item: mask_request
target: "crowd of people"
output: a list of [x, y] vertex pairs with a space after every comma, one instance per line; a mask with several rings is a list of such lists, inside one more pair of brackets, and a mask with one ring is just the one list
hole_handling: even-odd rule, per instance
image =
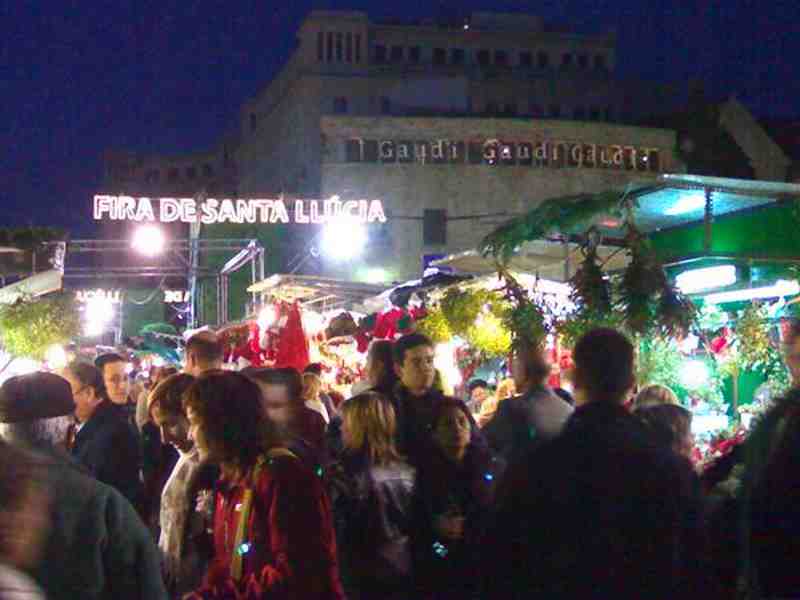
[[109, 355], [68, 365], [61, 374], [40, 373], [10, 378], [0, 390], [0, 599], [319, 599], [710, 598], [787, 598], [800, 596], [800, 432], [800, 325], [795, 324], [785, 339], [785, 356], [795, 387], [760, 419], [747, 442], [701, 473], [692, 463], [691, 415], [666, 387], [636, 388], [633, 344], [617, 330], [597, 329], [585, 334], [574, 347], [573, 393], [547, 387], [550, 368], [540, 347], [517, 344], [509, 364], [510, 377], [492, 390], [484, 380], [470, 383], [464, 399], [447, 396], [437, 384], [433, 343], [421, 333], [371, 344], [364, 377], [347, 400], [324, 388], [318, 364], [301, 373], [293, 369], [249, 368], [239, 372], [222, 369], [223, 349], [212, 332], [198, 333], [187, 342], [184, 369], [159, 369], [144, 390], [132, 385], [123, 356]]

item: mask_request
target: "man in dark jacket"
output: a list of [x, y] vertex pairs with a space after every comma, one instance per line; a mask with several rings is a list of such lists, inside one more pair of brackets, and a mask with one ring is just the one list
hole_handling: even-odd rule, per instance
[[[399, 378], [391, 398], [395, 409], [397, 429], [397, 448], [414, 465], [425, 458], [419, 455], [428, 445], [433, 427], [433, 416], [438, 405], [445, 397], [443, 393], [433, 387], [436, 371], [434, 367], [434, 346], [431, 340], [422, 334], [414, 333], [401, 338], [393, 345], [395, 368]], [[486, 444], [474, 420], [470, 417], [473, 441]]]
[[39, 562], [30, 574], [44, 589], [49, 600], [161, 600], [167, 597], [161, 578], [159, 554], [149, 533], [128, 501], [114, 489], [92, 478], [60, 449], [72, 420], [75, 407], [68, 382], [53, 374], [38, 373], [9, 379], [0, 389], [0, 436], [5, 442], [36, 451], [45, 458], [51, 500], [50, 511], [50, 527]]
[[[72, 390], [77, 404], [75, 415], [79, 424], [71, 451], [74, 458], [91, 472], [97, 479], [114, 487], [135, 506], [139, 507], [142, 500], [142, 485], [139, 475], [142, 460], [138, 431], [129, 421], [120, 406], [111, 402], [107, 397], [103, 396], [102, 387], [91, 385], [84, 385], [78, 390]], [[73, 385], [77, 386], [82, 381], [89, 381], [96, 377], [91, 371], [97, 371], [90, 365], [74, 364], [68, 369], [73, 372], [79, 369], [85, 370], [78, 379], [72, 378]]]
[[704, 553], [699, 486], [688, 462], [660, 446], [622, 405], [634, 383], [634, 348], [624, 336], [611, 329], [597, 329], [585, 335], [574, 348], [576, 396], [579, 406], [560, 436], [536, 449], [511, 468], [498, 497], [498, 512], [487, 555], [492, 557], [486, 592], [487, 598], [641, 598], [656, 599], [702, 597], [708, 592], [701, 558]]
[[516, 388], [523, 395], [506, 399], [499, 403], [496, 414], [484, 427], [482, 432], [493, 451], [497, 453], [509, 464], [520, 458], [529, 447], [540, 445], [559, 434], [573, 411], [572, 407], [545, 386], [551, 369], [540, 348], [527, 344], [522, 344], [515, 349], [511, 362], [511, 370]]

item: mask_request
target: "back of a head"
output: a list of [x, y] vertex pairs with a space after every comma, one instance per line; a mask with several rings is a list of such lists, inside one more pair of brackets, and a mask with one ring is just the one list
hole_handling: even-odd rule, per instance
[[300, 373], [296, 369], [289, 367], [277, 369], [259, 369], [251, 371], [248, 375], [257, 383], [263, 385], [277, 385], [286, 387], [289, 398], [294, 402], [298, 402], [302, 399], [303, 385], [303, 379]]
[[304, 375], [308, 373], [321, 377], [323, 368], [321, 363], [310, 363], [304, 368], [303, 373]]
[[217, 370], [208, 372], [196, 378], [183, 397], [183, 410], [191, 411], [199, 422], [207, 444], [216, 448], [217, 460], [248, 467], [255, 464], [256, 458], [275, 441], [275, 436], [266, 418], [262, 402], [262, 394], [257, 384], [249, 378], [240, 373]]
[[660, 404], [645, 406], [637, 409], [635, 413], [637, 417], [649, 427], [655, 439], [663, 445], [679, 451], [681, 445], [691, 432], [692, 413], [678, 404]]
[[637, 410], [644, 407], [662, 405], [679, 405], [678, 399], [674, 392], [668, 387], [658, 384], [651, 384], [641, 389], [634, 400], [634, 409]]
[[221, 367], [224, 356], [224, 348], [218, 337], [213, 332], [207, 331], [203, 331], [192, 336], [186, 343], [185, 352], [187, 359], [191, 356], [200, 370], [213, 370]]
[[[82, 385], [93, 389], [96, 396], [105, 399], [109, 398], [105, 385], [102, 373], [104, 366], [118, 361], [113, 358], [99, 363], [103, 366], [98, 366], [98, 358], [94, 365], [81, 361], [74, 361], [67, 365], [66, 370], [70, 372]], [[103, 355], [106, 356], [119, 356], [117, 355]]]
[[635, 381], [634, 364], [634, 349], [632, 343], [621, 333], [611, 328], [597, 328], [586, 333], [577, 342], [573, 352], [575, 389], [584, 391], [589, 402], [602, 401], [621, 405]]
[[155, 406], [158, 406], [159, 411], [168, 415], [177, 416], [183, 415], [183, 398], [185, 393], [195, 380], [194, 376], [184, 373], [177, 373], [171, 375], [159, 382], [155, 388], [151, 391], [147, 399], [147, 406], [148, 412], [151, 416]]
[[369, 360], [380, 366], [381, 376], [374, 387], [386, 391], [391, 391], [398, 380], [394, 367], [394, 355], [393, 357], [394, 346], [393, 342], [389, 340], [377, 340], [372, 342], [369, 348]]
[[398, 365], [403, 365], [405, 360], [406, 353], [418, 347], [425, 346], [435, 348], [433, 343], [426, 335], [419, 333], [412, 333], [399, 338], [394, 344], [393, 350], [394, 356], [394, 362]]
[[365, 392], [349, 399], [341, 405], [341, 413], [346, 434], [345, 439], [345, 445], [348, 450], [357, 454], [361, 454], [373, 464], [383, 464], [400, 458], [396, 450], [394, 442], [396, 427], [396, 417], [394, 409], [390, 401], [381, 394], [376, 392]]
[[63, 378], [55, 374], [39, 372], [28, 375], [13, 377], [5, 381], [0, 389], [0, 437], [11, 444], [22, 444], [46, 450], [56, 447], [65, 441], [68, 428], [72, 424], [75, 405], [70, 384]]

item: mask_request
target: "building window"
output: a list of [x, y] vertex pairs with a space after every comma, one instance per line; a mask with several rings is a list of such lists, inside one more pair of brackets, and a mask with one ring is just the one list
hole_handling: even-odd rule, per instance
[[589, 116], [590, 120], [594, 120], [595, 121], [600, 120], [600, 109], [596, 107], [591, 107], [589, 112]]
[[594, 65], [595, 69], [602, 70], [606, 70], [606, 57], [603, 55], [596, 55], [594, 59]]
[[176, 168], [170, 168], [168, 172], [168, 181], [173, 182], [178, 180], [179, 176], [179, 170]]
[[538, 67], [543, 69], [549, 67], [549, 55], [545, 52], [538, 52], [537, 57], [537, 61]]
[[335, 114], [346, 114], [348, 111], [348, 103], [347, 98], [343, 97], [335, 97], [333, 105], [333, 110]]
[[495, 66], [508, 66], [508, 53], [504, 50], [499, 50], [495, 52]]
[[353, 37], [352, 33], [346, 33], [346, 43], [345, 54], [347, 63], [352, 63], [353, 55]]
[[380, 97], [380, 106], [381, 114], [387, 115], [391, 113], [391, 100], [387, 97]]
[[579, 120], [584, 120], [586, 116], [586, 112], [584, 108], [582, 107], [579, 107], [575, 108], [573, 113], [574, 119]]
[[391, 49], [390, 58], [391, 62], [395, 63], [399, 63], [403, 61], [403, 50], [404, 50], [402, 46], [392, 46]]
[[421, 50], [419, 46], [412, 46], [414, 47], [409, 47], [408, 52], [408, 56], [409, 62], [414, 63], [419, 63], [421, 55]]
[[562, 67], [566, 68], [571, 66], [573, 61], [573, 55], [570, 53], [564, 53], [562, 56]]
[[186, 177], [189, 179], [195, 179], [196, 177], [196, 168], [193, 166], [186, 168]]
[[336, 59], [338, 63], [343, 61], [343, 33], [336, 33]]
[[532, 67], [533, 61], [532, 53], [529, 51], [522, 51], [519, 56], [519, 65], [524, 68], [528, 68]]
[[561, 114], [561, 109], [559, 105], [557, 104], [551, 104], [549, 108], [549, 113], [551, 117], [556, 118], [560, 118]]
[[212, 166], [209, 164], [204, 164], [203, 167], [203, 175], [206, 177], [212, 177], [214, 173]]
[[588, 66], [589, 61], [588, 60], [588, 56], [582, 54], [578, 56], [578, 66], [582, 69], [586, 69]]
[[329, 32], [327, 34], [327, 62], [333, 62], [333, 33]]
[[456, 48], [451, 50], [451, 63], [455, 65], [463, 65], [465, 62], [465, 53], [464, 49]]
[[516, 116], [517, 114], [517, 107], [516, 103], [506, 103], [504, 109], [504, 114], [508, 116]]
[[258, 119], [257, 114], [253, 113], [252, 112], [249, 116], [249, 120], [250, 128], [251, 132], [255, 132], [257, 129], [258, 123]]
[[446, 49], [442, 48], [435, 48], [433, 55], [433, 63], [436, 65], [442, 65], [446, 64], [446, 60], [447, 54]]
[[318, 32], [317, 37], [317, 59], [319, 63], [324, 61], [324, 32]]
[[383, 45], [375, 45], [375, 62], [381, 64], [385, 63], [387, 55], [387, 48]]
[[488, 66], [489, 62], [489, 50], [480, 50], [477, 54], [477, 61], [479, 65], [484, 66]]
[[361, 35], [356, 33], [355, 38], [355, 62], [360, 64], [361, 60]]
[[446, 245], [447, 241], [447, 215], [446, 210], [438, 209], [425, 209], [423, 215], [423, 244], [427, 246], [434, 245]]

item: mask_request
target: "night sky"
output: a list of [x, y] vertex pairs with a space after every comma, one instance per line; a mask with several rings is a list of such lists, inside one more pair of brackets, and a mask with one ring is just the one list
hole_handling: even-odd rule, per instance
[[796, 0], [676, 0], [555, 1], [451, 0], [322, 1], [296, 0], [292, 2], [167, 0], [128, 2], [120, 0], [7, 1], [0, 10], [0, 202], [3, 210], [0, 226], [33, 224], [67, 226], [75, 236], [92, 235], [90, 200], [101, 179], [101, 153], [114, 148], [159, 153], [208, 148], [227, 129], [235, 126], [239, 107], [271, 79], [290, 54], [296, 29], [310, 8], [367, 9], [374, 18], [390, 16], [418, 18], [476, 10], [526, 12], [542, 16], [549, 23], [572, 26], [578, 31], [618, 30], [617, 74], [622, 77], [680, 83], [702, 79], [710, 96], [722, 98], [733, 93], [761, 117], [800, 117], [800, 2]]

